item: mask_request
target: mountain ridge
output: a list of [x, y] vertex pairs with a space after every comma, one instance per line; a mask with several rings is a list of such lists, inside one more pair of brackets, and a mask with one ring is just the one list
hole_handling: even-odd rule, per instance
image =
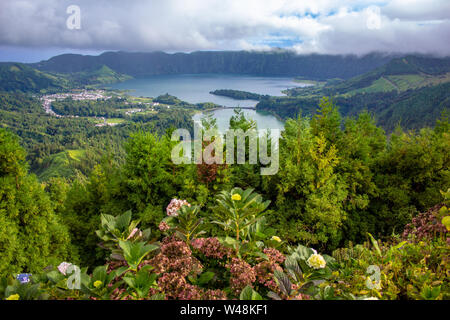
[[42, 71], [62, 73], [82, 72], [88, 69], [104, 65], [118, 73], [136, 77], [165, 74], [215, 73], [245, 74], [279, 76], [302, 76], [320, 80], [334, 78], [347, 79], [359, 74], [367, 72], [383, 65], [399, 55], [390, 55], [379, 53], [373, 53], [362, 56], [350, 55], [322, 55], [318, 54], [300, 55], [290, 51], [198, 51], [190, 53], [138, 52], [109, 51], [96, 56], [88, 56], [76, 54], [65, 54], [56, 56], [44, 61], [30, 65]]

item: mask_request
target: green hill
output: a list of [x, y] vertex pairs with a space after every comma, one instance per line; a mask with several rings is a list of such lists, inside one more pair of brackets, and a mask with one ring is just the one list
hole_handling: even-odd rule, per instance
[[286, 90], [286, 94], [293, 96], [297, 96], [310, 97], [316, 95], [343, 95], [347, 96], [362, 93], [389, 92], [390, 91], [403, 92], [412, 89], [436, 85], [450, 81], [450, 58], [438, 58], [419, 56], [405, 56], [407, 57], [393, 59], [384, 65], [366, 73], [359, 75], [347, 80], [342, 80], [334, 79], [313, 87], [301, 88], [297, 88]]
[[450, 58], [436, 58], [413, 56], [406, 56], [408, 57], [394, 59], [385, 65], [365, 74], [353, 78], [336, 85], [325, 88], [337, 94], [353, 94], [365, 92], [379, 92], [396, 91], [400, 92], [412, 89], [443, 83], [450, 81]]
[[37, 93], [54, 92], [88, 85], [107, 84], [131, 79], [132, 77], [118, 73], [104, 65], [84, 71], [67, 74], [44, 72], [25, 64], [19, 63], [0, 63], [0, 91], [15, 92], [28, 92]]
[[90, 70], [73, 73], [69, 75], [70, 79], [78, 84], [83, 85], [108, 84], [128, 80], [133, 78], [127, 75], [117, 73], [108, 67], [103, 65], [97, 68]]
[[19, 63], [0, 63], [0, 91], [25, 92], [32, 92], [36, 93], [45, 90], [60, 90], [66, 88], [69, 84], [68, 80], [45, 72], [40, 71], [25, 64]]

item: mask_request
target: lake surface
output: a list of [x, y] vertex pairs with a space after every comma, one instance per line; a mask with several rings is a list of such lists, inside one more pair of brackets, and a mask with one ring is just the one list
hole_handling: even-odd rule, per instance
[[[217, 89], [231, 89], [275, 96], [283, 96], [282, 90], [307, 85], [295, 82], [292, 78], [276, 77], [264, 77], [237, 75], [215, 74], [191, 74], [189, 75], [164, 75], [152, 76], [144, 78], [134, 79], [109, 86], [114, 89], [129, 90], [131, 95], [136, 96], [155, 97], [167, 93], [175, 96], [182, 100], [190, 103], [211, 102], [224, 106], [231, 107], [254, 107], [258, 101], [250, 100], [236, 100], [226, 97], [218, 96], [210, 94], [209, 92]], [[258, 112], [254, 110], [243, 110], [247, 117], [254, 119], [257, 123], [258, 129], [282, 129], [285, 125], [272, 115]], [[212, 115], [217, 119], [219, 129], [222, 133], [228, 128], [229, 120], [234, 113], [232, 109], [220, 109], [212, 111]], [[194, 121], [200, 120], [202, 114], [198, 114], [193, 117]]]

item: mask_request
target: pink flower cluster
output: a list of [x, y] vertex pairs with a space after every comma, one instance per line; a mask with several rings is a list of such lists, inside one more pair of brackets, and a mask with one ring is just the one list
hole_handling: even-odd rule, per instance
[[166, 299], [191, 300], [226, 300], [227, 298], [226, 294], [221, 290], [205, 290], [194, 285], [187, 283], [186, 279], [178, 273], [174, 272], [166, 273], [158, 279], [158, 286], [160, 287], [161, 291], [165, 293]]
[[241, 259], [237, 258], [232, 258], [230, 263], [225, 266], [230, 270], [231, 275], [230, 280], [230, 287], [235, 295], [239, 295], [243, 288], [244, 288], [248, 285], [252, 285], [256, 280], [256, 274], [253, 268], [248, 263]]
[[166, 212], [168, 216], [178, 216], [178, 211], [182, 206], [186, 205], [190, 207], [191, 205], [185, 200], [176, 199], [172, 199], [166, 209]]
[[268, 257], [269, 261], [273, 262], [274, 263], [281, 264], [285, 261], [285, 257], [281, 252], [274, 248], [265, 248], [263, 251], [264, 254]]
[[278, 264], [268, 261], [263, 261], [254, 266], [254, 269], [257, 281], [271, 290], [278, 293], [278, 287], [276, 282], [274, 278], [274, 271], [278, 269], [279, 270], [281, 271], [282, 269]]
[[209, 289], [211, 290], [207, 290], [203, 293], [202, 298], [204, 300], [227, 300], [227, 297], [225, 292], [219, 289], [215, 290]]
[[282, 270], [280, 265], [284, 262], [285, 258], [283, 254], [276, 249], [272, 248], [265, 248], [263, 251], [266, 256], [268, 257], [269, 261], [263, 261], [254, 266], [254, 270], [256, 274], [257, 281], [267, 287], [274, 292], [279, 292], [278, 287], [276, 282], [274, 278], [274, 274], [275, 270]]
[[166, 222], [162, 221], [159, 225], [159, 230], [163, 232], [167, 231], [171, 228], [170, 227]]
[[161, 248], [161, 252], [152, 259], [147, 262], [155, 268], [155, 272], [161, 274], [161, 273], [176, 272], [182, 276], [186, 276], [190, 274], [196, 274], [200, 273], [202, 269], [202, 265], [196, 258], [192, 256], [192, 253], [189, 247], [185, 242], [180, 240], [175, 237], [167, 237], [162, 241]]
[[300, 293], [301, 294], [299, 294], [292, 299], [294, 300], [310, 300], [310, 296], [309, 295]]
[[403, 234], [403, 238], [407, 239], [410, 234], [415, 236], [416, 240], [429, 239], [440, 233], [446, 233], [447, 231], [445, 227], [440, 220], [436, 215], [436, 214], [440, 209], [443, 205], [438, 205], [424, 213], [421, 213], [412, 219], [412, 223], [406, 224]]
[[192, 285], [187, 283], [184, 276], [177, 272], [172, 272], [168, 273], [164, 273], [158, 280], [158, 284], [160, 288], [165, 294], [167, 299], [192, 300], [200, 300], [201, 296], [201, 293], [198, 287]]
[[206, 257], [218, 259], [223, 259], [224, 257], [228, 257], [232, 254], [232, 250], [222, 245], [217, 238], [214, 237], [210, 238], [198, 238], [191, 241], [192, 247], [197, 250], [201, 253], [205, 255]]

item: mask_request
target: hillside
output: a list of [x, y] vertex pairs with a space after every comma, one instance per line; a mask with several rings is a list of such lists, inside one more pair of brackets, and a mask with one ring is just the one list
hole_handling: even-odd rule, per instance
[[133, 78], [130, 76], [118, 73], [103, 64], [102, 66], [96, 68], [70, 74], [67, 76], [73, 81], [79, 85], [85, 85], [108, 84], [128, 80]]
[[333, 96], [343, 115], [353, 116], [365, 109], [373, 113], [382, 127], [388, 131], [392, 131], [398, 124], [407, 129], [417, 129], [426, 126], [433, 126], [436, 120], [450, 105], [450, 58], [437, 58], [414, 56], [394, 59], [385, 65], [369, 72], [344, 81], [335, 79], [310, 87], [298, 88], [286, 90], [287, 97], [274, 97], [262, 99], [257, 106], [258, 110], [269, 111], [283, 118], [295, 117], [299, 114], [309, 115], [314, 114], [316, 106], [322, 96]]
[[324, 83], [321, 83], [313, 87], [303, 88], [297, 88], [286, 90], [286, 94], [290, 96], [310, 96], [315, 94], [336, 95], [353, 95], [359, 93], [385, 92], [394, 91], [401, 92], [422, 87], [431, 86], [450, 81], [450, 57], [442, 58], [438, 58], [419, 56], [408, 56], [400, 58], [395, 58], [384, 65], [366, 73], [359, 75], [347, 80], [331, 79]]
[[321, 79], [338, 78], [347, 79], [372, 70], [390, 61], [394, 56], [378, 54], [370, 54], [360, 57], [350, 55], [346, 56], [330, 55], [298, 55], [292, 52], [280, 50], [267, 52], [231, 51], [180, 53], [169, 54], [162, 52], [141, 53], [121, 52], [106, 52], [98, 56], [88, 56], [72, 54], [60, 55], [32, 65], [41, 70], [50, 72], [65, 73], [81, 72], [98, 68], [104, 65], [118, 73], [125, 74], [135, 77], [164, 74], [222, 73], [282, 76], [302, 76], [314, 79]]
[[54, 73], [41, 71], [26, 64], [20, 63], [0, 63], [0, 91], [13, 92], [28, 92], [35, 93], [56, 92], [69, 89], [81, 87], [88, 85], [107, 84], [130, 79], [132, 78], [126, 75], [120, 74], [103, 65], [95, 68], [87, 69], [83, 71], [68, 74]]
[[39, 92], [43, 89], [52, 90], [60, 90], [66, 88], [68, 85], [68, 81], [64, 78], [55, 76], [45, 72], [40, 71], [27, 65], [20, 63], [0, 63], [0, 91], [6, 91]]
[[346, 81], [341, 84], [330, 88], [337, 93], [344, 94], [342, 93], [353, 94], [363, 92], [396, 91], [400, 92], [408, 90], [446, 82], [450, 81], [450, 58], [429, 58], [413, 56], [406, 56], [408, 57], [394, 59], [385, 65], [376, 69], [373, 71]]

